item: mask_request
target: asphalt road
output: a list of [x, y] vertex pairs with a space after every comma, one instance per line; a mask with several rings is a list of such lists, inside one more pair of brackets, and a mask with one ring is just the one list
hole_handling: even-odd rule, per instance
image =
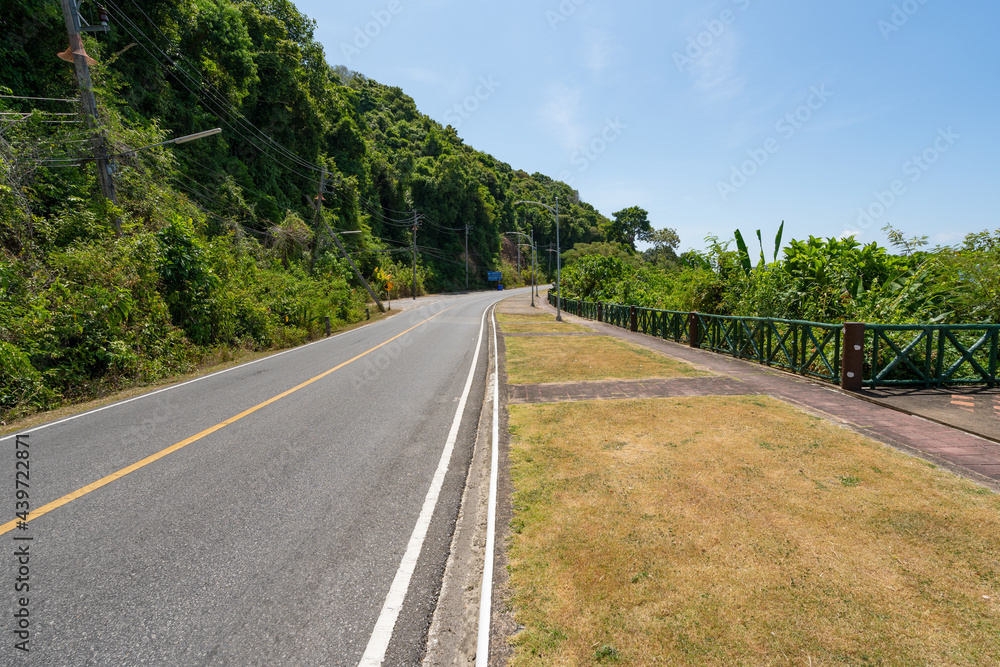
[[[28, 432], [27, 447], [17, 448], [11, 436], [0, 441], [6, 520], [15, 520], [16, 463], [27, 459], [30, 466], [30, 509], [53, 507], [21, 528], [4, 524], [5, 550], [0, 585], [8, 590], [0, 664], [79, 665], [358, 665], [370, 640], [439, 465], [470, 373], [485, 311], [505, 293], [430, 298], [392, 318], [285, 353]], [[482, 404], [488, 357], [488, 329], [482, 337], [469, 397], [434, 512], [385, 656], [385, 665], [417, 665], [440, 584]], [[26, 608], [30, 653], [16, 648]], [[184, 441], [185, 445], [135, 470], [127, 468]], [[76, 497], [65, 498], [101, 480], [106, 483]], [[127, 473], [110, 482], [107, 477], [124, 469]]]

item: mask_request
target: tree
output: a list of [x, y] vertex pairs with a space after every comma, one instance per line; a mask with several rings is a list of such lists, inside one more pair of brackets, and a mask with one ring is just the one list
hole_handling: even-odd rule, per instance
[[578, 243], [572, 248], [562, 253], [562, 260], [564, 268], [586, 256], [595, 255], [610, 257], [615, 257], [628, 264], [637, 265], [638, 259], [624, 246], [615, 242], [595, 242], [593, 243]]
[[639, 207], [633, 206], [614, 213], [614, 219], [609, 228], [608, 240], [620, 242], [635, 251], [635, 244], [637, 240], [644, 241], [650, 240], [653, 230], [648, 218], [648, 212]]
[[676, 265], [678, 261], [676, 250], [680, 243], [680, 239], [675, 229], [667, 228], [654, 230], [648, 239], [654, 246], [643, 253], [644, 259], [650, 263], [664, 268]]

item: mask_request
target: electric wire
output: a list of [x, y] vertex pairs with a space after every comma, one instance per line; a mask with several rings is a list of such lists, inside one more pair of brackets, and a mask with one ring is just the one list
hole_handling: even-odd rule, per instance
[[[254, 125], [247, 119], [213, 86], [202, 77], [193, 63], [178, 50], [176, 55], [187, 64], [191, 71], [182, 67], [176, 60], [159, 48], [153, 40], [149, 37], [115, 4], [114, 0], [107, 2], [138, 32], [178, 70], [187, 76], [206, 96], [212, 102], [225, 112], [237, 125], [241, 125], [248, 131], [257, 135], [281, 154], [301, 167], [322, 173], [324, 168], [303, 159], [287, 149]], [[170, 44], [170, 39], [134, 0], [130, 1], [153, 28]]]
[[[174, 70], [185, 76], [202, 94], [194, 90], [178, 76], [174, 76], [178, 83], [194, 96], [208, 102], [209, 109], [238, 136], [266, 154], [270, 145], [282, 156], [300, 167], [319, 172], [326, 170], [299, 157], [274, 140], [239, 113], [221, 93], [202, 78], [192, 62], [180, 53], [176, 54], [196, 73], [193, 74], [160, 48], [113, 0], [108, 0], [108, 4], [129, 25], [121, 24], [125, 32], [153, 58], [158, 57], [146, 46], [146, 42], [171, 64]], [[413, 217], [393, 218], [386, 214], [412, 216], [414, 212], [398, 211], [380, 205], [378, 210], [366, 201], [360, 201], [361, 206], [381, 223], [398, 227], [408, 227], [414, 224]], [[44, 158], [38, 161], [49, 167], [77, 167], [94, 157], [67, 157]], [[357, 254], [368, 252], [413, 252], [411, 245], [404, 242], [372, 235], [372, 239], [388, 244], [399, 244], [398, 248], [357, 250]], [[199, 199], [206, 199], [224, 207], [226, 204], [210, 194], [189, 189], [172, 176], [171, 180], [179, 189]], [[416, 246], [417, 251], [440, 261], [463, 264], [446, 256], [442, 250], [425, 246]], [[417, 222], [426, 224], [433, 231], [465, 231], [466, 227], [454, 228], [443, 225], [418, 213]], [[11, 99], [79, 103], [78, 99], [0, 95], [0, 98]], [[312, 178], [270, 154], [271, 159], [289, 171], [307, 180]], [[237, 183], [243, 191], [274, 206], [273, 200], [269, 197]], [[130, 0], [148, 22], [170, 43], [168, 38], [135, 1]], [[206, 214], [223, 221], [231, 222], [200, 205], [196, 199], [194, 204]], [[208, 192], [208, 187], [184, 174], [179, 175]], [[78, 124], [84, 121], [40, 121], [51, 124]], [[224, 178], [222, 174], [191, 159], [193, 163], [210, 172]], [[4, 115], [19, 115], [21, 120], [30, 117], [33, 113], [11, 112]], [[263, 148], [254, 137], [248, 136], [241, 129], [262, 139], [265, 143]], [[40, 112], [47, 115], [72, 116], [77, 114]], [[249, 228], [253, 234], [268, 235]], [[84, 143], [90, 139], [79, 139], [74, 143]], [[229, 123], [223, 114], [234, 122]], [[265, 222], [254, 216], [258, 222]]]
[[[255, 130], [260, 136], [289, 158], [298, 162], [302, 166], [318, 171], [323, 171], [323, 168], [301, 158], [278, 143], [271, 137], [254, 125], [239, 112], [220, 91], [198, 74], [196, 66], [182, 53], [178, 50], [177, 55], [192, 68], [200, 81], [202, 90], [213, 96], [220, 105], [225, 105], [237, 118], [245, 123], [249, 129]], [[160, 28], [145, 12], [135, 0], [130, 1], [143, 16], [149, 24], [153, 26], [162, 37], [169, 42], [169, 38]]]
[[8, 95], [0, 95], [0, 98], [9, 99], [30, 100], [63, 102], [78, 103], [80, 99], [56, 98], [37, 97]]
[[[109, 4], [116, 10], [122, 19], [126, 21], [177, 70], [181, 72], [213, 102], [218, 105], [220, 109], [226, 109], [233, 116], [239, 117], [265, 138], [269, 140], [271, 139], [265, 134], [240, 115], [224, 96], [220, 93], [197, 72], [197, 68], [179, 50], [176, 55], [186, 62], [192, 71], [182, 68], [178, 62], [162, 49], [119, 7], [113, 1], [109, 0]], [[138, 4], [131, 2], [153, 28], [170, 44], [170, 38], [165, 35], [156, 23], [152, 21]], [[289, 151], [287, 156], [294, 160], [301, 160]], [[310, 168], [316, 167], [303, 161], [304, 165]], [[286, 150], [278, 144], [281, 151]], [[131, 36], [135, 38], [134, 34], [130, 32]], [[189, 92], [195, 93], [188, 88]]]
[[[251, 145], [287, 170], [307, 180], [314, 180], [314, 176], [305, 174], [278, 159], [273, 155], [269, 154], [268, 150], [227, 121], [218, 110], [208, 105], [207, 110], [211, 112], [236, 135]], [[133, 27], [164, 58], [178, 70], [190, 78], [195, 86], [205, 89], [195, 82], [193, 77], [185, 70], [177, 65], [174, 60], [154, 43], [117, 7], [113, 6], [123, 20]], [[158, 58], [136, 34], [123, 24], [120, 24], [124, 31], [153, 58]], [[183, 79], [175, 75], [175, 80], [194, 97], [202, 99], [200, 95], [185, 83]], [[108, 0], [109, 5], [113, 5], [113, 0]], [[308, 168], [315, 168], [310, 164]]]

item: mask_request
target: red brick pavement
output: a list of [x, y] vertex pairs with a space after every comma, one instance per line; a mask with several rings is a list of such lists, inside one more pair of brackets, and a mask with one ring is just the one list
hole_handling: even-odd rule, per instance
[[571, 401], [671, 397], [718, 395], [745, 395], [755, 393], [749, 386], [738, 380], [721, 376], [708, 377], [605, 381], [595, 382], [557, 383], [508, 385], [510, 403], [546, 403]]

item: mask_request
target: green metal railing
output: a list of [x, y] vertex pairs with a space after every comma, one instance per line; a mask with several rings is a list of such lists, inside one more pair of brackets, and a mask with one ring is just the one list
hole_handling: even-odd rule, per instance
[[699, 334], [698, 346], [739, 358], [755, 360], [759, 363], [834, 382], [840, 382], [842, 326], [802, 321], [761, 318], [720, 316], [697, 313]]
[[[659, 310], [613, 304], [596, 304], [563, 299], [563, 309], [572, 313], [583, 312], [585, 317], [597, 320], [599, 306], [603, 322], [631, 330], [634, 309], [636, 330], [646, 334], [683, 343], [836, 383], [840, 382], [843, 353], [843, 325], [792, 320], [727, 316]], [[865, 387], [892, 386], [997, 385], [997, 373], [1000, 363], [1000, 324], [968, 325], [893, 325], [865, 324], [864, 365], [860, 374]], [[697, 341], [689, 341], [689, 320], [692, 316], [697, 321]], [[557, 298], [550, 291], [548, 300], [554, 306]]]
[[990, 387], [995, 386], [998, 364], [998, 349], [1000, 341], [1000, 325], [866, 325], [866, 348], [865, 386], [939, 386], [949, 384], [984, 384]]
[[603, 318], [605, 322], [623, 328], [629, 328], [630, 324], [630, 307], [614, 304], [603, 304]]
[[[637, 329], [642, 333], [678, 342], [689, 342], [688, 319], [690, 313], [675, 311], [664, 311], [637, 307]], [[628, 324], [626, 316], [626, 327]], [[627, 312], [629, 307], [625, 307]]]

